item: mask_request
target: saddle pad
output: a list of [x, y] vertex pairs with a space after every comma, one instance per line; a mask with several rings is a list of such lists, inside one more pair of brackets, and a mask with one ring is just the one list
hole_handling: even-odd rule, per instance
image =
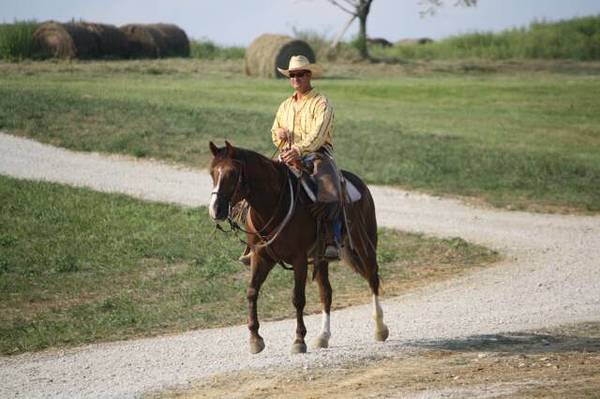
[[[340, 181], [342, 184], [342, 191], [345, 184], [346, 189], [347, 197], [350, 203], [356, 202], [361, 199], [361, 194], [357, 188], [347, 179], [342, 175], [340, 175]], [[309, 197], [313, 202], [316, 202], [316, 197], [317, 185], [312, 177], [303, 176], [301, 179], [301, 183], [304, 190]]]
[[344, 177], [342, 176], [343, 183], [345, 183], [346, 188], [349, 199], [351, 203], [355, 202], [360, 200], [362, 196], [360, 192], [355, 186], [354, 184]]

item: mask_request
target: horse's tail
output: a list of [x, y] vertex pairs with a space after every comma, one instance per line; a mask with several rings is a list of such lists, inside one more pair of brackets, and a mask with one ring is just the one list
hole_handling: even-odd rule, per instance
[[379, 284], [378, 267], [376, 256], [377, 244], [377, 224], [375, 212], [374, 201], [368, 187], [355, 175], [349, 172], [344, 171], [344, 176], [358, 189], [361, 194], [361, 199], [354, 203], [348, 205], [349, 229], [348, 233], [352, 238], [353, 248], [350, 248], [349, 237], [344, 248], [342, 256], [355, 271], [369, 281], [370, 283], [378, 288]]

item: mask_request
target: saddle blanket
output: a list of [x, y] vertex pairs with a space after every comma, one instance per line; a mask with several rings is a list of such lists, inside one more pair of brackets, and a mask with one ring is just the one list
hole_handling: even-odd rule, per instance
[[[357, 201], [361, 199], [361, 194], [359, 190], [354, 186], [354, 184], [343, 176], [343, 174], [340, 174], [340, 181], [343, 191], [345, 186], [346, 196], [348, 202], [352, 203]], [[311, 200], [311, 201], [316, 202], [317, 194], [317, 184], [314, 178], [306, 175], [303, 175], [299, 177], [303, 188], [306, 193]]]

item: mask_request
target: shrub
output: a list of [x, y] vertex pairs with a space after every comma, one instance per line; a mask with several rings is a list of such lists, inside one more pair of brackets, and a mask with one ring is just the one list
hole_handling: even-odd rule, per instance
[[372, 47], [372, 53], [377, 56], [394, 57], [409, 59], [448, 59], [471, 58], [496, 59], [570, 59], [583, 61], [600, 59], [600, 16], [591, 16], [555, 22], [535, 21], [526, 28], [514, 28], [497, 33], [487, 32], [480, 32], [454, 36], [433, 43], [409, 45], [397, 44], [391, 48], [380, 48]]
[[192, 58], [205, 59], [222, 59], [226, 60], [231, 59], [243, 59], [245, 55], [245, 48], [233, 46], [234, 47], [223, 47], [219, 46], [210, 40], [202, 39], [204, 40], [191, 40], [190, 45], [190, 55]]
[[33, 47], [33, 34], [38, 25], [37, 21], [16, 21], [11, 24], [0, 24], [0, 58], [7, 60], [19, 60], [27, 58], [31, 58]]

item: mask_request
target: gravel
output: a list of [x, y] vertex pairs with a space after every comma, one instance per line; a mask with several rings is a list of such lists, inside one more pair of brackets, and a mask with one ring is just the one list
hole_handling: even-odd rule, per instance
[[[250, 368], [267, 368], [285, 371], [294, 367], [310, 368], [339, 366], [348, 362], [376, 359], [411, 350], [416, 346], [441, 340], [538, 328], [573, 322], [600, 320], [600, 216], [550, 215], [477, 208], [458, 201], [378, 186], [371, 186], [376, 205], [378, 220], [382, 226], [443, 237], [457, 237], [498, 250], [506, 259], [496, 266], [382, 301], [385, 319], [390, 329], [390, 338], [385, 344], [373, 341], [374, 326], [370, 306], [357, 306], [332, 313], [332, 336], [329, 349], [311, 350], [305, 355], [290, 355], [289, 350], [294, 337], [295, 320], [261, 323], [261, 333], [265, 339], [266, 349], [258, 355], [249, 355], [247, 348], [248, 333], [245, 326], [196, 331], [154, 338], [90, 345], [72, 349], [47, 351], [0, 358], [0, 397], [67, 397], [137, 397], [145, 393], [173, 387], [185, 387], [193, 381], [219, 373]], [[46, 180], [108, 192], [119, 192], [143, 199], [195, 206], [207, 204], [212, 186], [206, 171], [126, 157], [73, 152], [0, 133], [0, 173], [24, 179]], [[306, 320], [309, 340], [319, 332], [320, 316], [308, 316]]]

